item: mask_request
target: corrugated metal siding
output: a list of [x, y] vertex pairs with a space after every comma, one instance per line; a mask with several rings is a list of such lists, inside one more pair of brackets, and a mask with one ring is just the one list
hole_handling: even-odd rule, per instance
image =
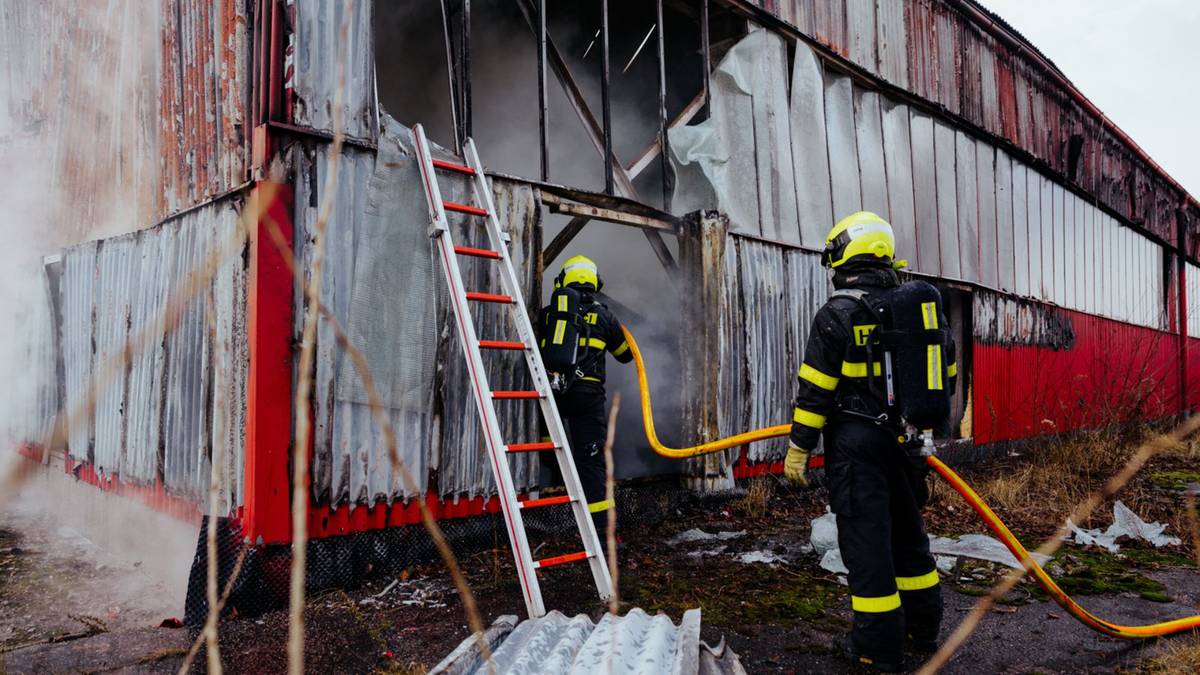
[[226, 191], [247, 179], [248, 138], [246, 104], [250, 92], [247, 73], [250, 54], [248, 31], [247, 3], [236, 0], [164, 0], [157, 5], [160, 9], [161, 37], [158, 130], [161, 150], [162, 211], [172, 212]]
[[801, 240], [804, 245], [816, 249], [823, 248], [828, 225], [834, 222], [826, 132], [823, 70], [814, 52], [805, 45], [797, 44], [793, 69], [790, 116], [791, 122], [793, 159]]
[[[975, 127], [1013, 142], [1049, 167], [1057, 181], [1071, 182], [1096, 195], [1105, 206], [1167, 242], [1174, 242], [1177, 207], [1186, 197], [1160, 177], [1112, 132], [1082, 107], [1031, 60], [992, 33], [991, 27], [975, 23], [970, 14], [943, 0], [819, 0], [815, 2], [759, 0], [755, 4], [795, 26], [802, 33], [879, 77], [968, 120]], [[1067, 151], [1070, 139], [1077, 134], [1085, 142], [1075, 173], [1069, 176]], [[1050, 296], [1066, 302], [1055, 283], [1046, 286]], [[1195, 223], [1200, 210], [1190, 203], [1186, 208]], [[831, 140], [837, 138], [831, 126]]]
[[[435, 474], [438, 494], [447, 497], [491, 495], [495, 489], [465, 366], [452, 326], [439, 266], [432, 258], [425, 202], [411, 146], [411, 133], [391, 121], [377, 154], [346, 148], [340, 158], [338, 190], [328, 227], [321, 298], [364, 355], [373, 373], [390, 421], [398, 435], [400, 457], [424, 493]], [[373, 422], [370, 406], [352, 363], [337, 344], [331, 327], [324, 320], [319, 324], [314, 396], [315, 427], [312, 493], [317, 504], [353, 507], [412, 497], [390, 465], [382, 432]], [[493, 191], [499, 216], [513, 237], [508, 249], [529, 297], [534, 286], [536, 202], [531, 188], [497, 181]], [[328, 146], [319, 145], [300, 160], [296, 194], [296, 226], [306, 242], [302, 253], [311, 270], [311, 237], [322, 200], [328, 168]], [[519, 402], [497, 406], [504, 437], [516, 443], [537, 440], [537, 413], [533, 405]], [[499, 390], [530, 389], [522, 354], [487, 354], [490, 386]], [[480, 338], [504, 339], [512, 335], [502, 306], [472, 306]], [[509, 460], [518, 491], [537, 484], [538, 458], [522, 455]], [[474, 265], [461, 262], [467, 288], [499, 289], [493, 266]], [[477, 222], [453, 217], [457, 244], [487, 247]], [[466, 181], [444, 177], [440, 184], [445, 200], [468, 202]], [[300, 331], [304, 312], [298, 312], [296, 332]]]
[[1170, 334], [1072, 311], [1021, 302], [992, 293], [975, 293], [975, 330], [973, 386], [975, 442], [986, 443], [1092, 427], [1136, 419], [1162, 417], [1177, 411], [1179, 389], [1177, 337]]
[[[244, 321], [246, 289], [242, 233], [235, 204], [228, 200], [196, 210], [153, 229], [73, 247], [65, 252], [62, 290], [63, 322], [63, 358], [67, 385], [66, 409], [80, 412], [93, 386], [99, 385], [94, 416], [84, 415], [70, 420], [69, 451], [73, 458], [94, 463], [96, 470], [124, 481], [146, 484], [161, 481], [168, 491], [198, 500], [205, 498], [211, 472], [209, 461], [215, 444], [222, 443], [226, 459], [222, 514], [241, 504], [245, 390], [248, 361]], [[110, 363], [119, 362], [125, 344], [159, 322], [168, 298], [185, 289], [190, 273], [200, 273], [221, 252], [213, 280], [188, 302], [175, 327], [160, 339], [151, 338], [130, 362], [112, 372]]]
[[[729, 301], [727, 315], [724, 319], [718, 421], [722, 435], [730, 435], [750, 429], [774, 425], [787, 418], [795, 387], [794, 373], [800, 362], [813, 318], [828, 297], [828, 282], [818, 254], [731, 234], [726, 248], [725, 293]], [[786, 450], [786, 438], [749, 445], [748, 458], [750, 462], [778, 461]]]
[[[375, 137], [377, 106], [374, 95], [373, 1], [361, 0], [349, 3], [343, 0], [295, 0], [294, 51], [294, 94], [293, 119], [296, 124], [333, 132], [333, 108], [339, 81], [344, 81], [344, 92], [342, 96], [342, 130], [349, 135], [362, 138]], [[346, 71], [339, 75], [337, 65], [341, 63], [344, 51]], [[347, 4], [352, 5], [352, 13], [346, 17]], [[347, 27], [346, 38], [342, 38], [342, 25]]]

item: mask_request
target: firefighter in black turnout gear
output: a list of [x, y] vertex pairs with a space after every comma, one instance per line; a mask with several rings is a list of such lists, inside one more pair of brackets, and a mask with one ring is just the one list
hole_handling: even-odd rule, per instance
[[[943, 611], [937, 573], [920, 512], [927, 500], [926, 467], [909, 421], [928, 430], [945, 424], [956, 371], [954, 351], [936, 289], [923, 282], [900, 283], [896, 271], [905, 263], [894, 263], [894, 237], [891, 226], [875, 213], [857, 212], [838, 222], [827, 238], [822, 264], [833, 269], [834, 294], [815, 316], [799, 373], [785, 474], [794, 483], [804, 484], [809, 455], [823, 433], [830, 504], [837, 520], [839, 547], [847, 569], [854, 618], [852, 631], [841, 647], [849, 658], [883, 671], [902, 670], [905, 639], [915, 652], [934, 651]], [[899, 330], [900, 318], [888, 316], [889, 311], [901, 312], [891, 301], [911, 290], [925, 294], [909, 315], [916, 318], [915, 330]], [[890, 354], [880, 335], [906, 345], [916, 369], [893, 368], [901, 353]], [[917, 389], [903, 411], [900, 395], [908, 384]], [[918, 412], [925, 399], [931, 399], [935, 405]]]
[[596, 264], [585, 256], [576, 256], [566, 261], [556, 280], [550, 304], [541, 310], [537, 324], [542, 355], [550, 376], [559, 413], [568, 428], [570, 446], [584, 494], [602, 543], [606, 543], [607, 512], [615, 506], [606, 496], [606, 468], [603, 450], [607, 434], [605, 378], [607, 351], [620, 363], [630, 363], [632, 355], [618, 321], [612, 312], [594, 297], [602, 286]]

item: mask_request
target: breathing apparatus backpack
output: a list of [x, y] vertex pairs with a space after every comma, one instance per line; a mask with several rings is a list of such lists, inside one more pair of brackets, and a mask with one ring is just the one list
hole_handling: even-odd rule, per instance
[[925, 445], [931, 445], [931, 430], [944, 422], [950, 413], [952, 393], [947, 375], [948, 348], [951, 340], [949, 331], [942, 325], [943, 307], [940, 293], [934, 286], [924, 281], [917, 280], [907, 282], [887, 291], [868, 295], [860, 290], [842, 290], [834, 293], [834, 297], [848, 297], [856, 300], [880, 320], [868, 343], [868, 374], [872, 379], [869, 386], [874, 390], [874, 363], [882, 362], [883, 391], [889, 412], [888, 417], [878, 421], [893, 421], [910, 426], [926, 435]]
[[548, 331], [542, 351], [543, 360], [550, 375], [552, 389], [559, 393], [566, 391], [576, 380], [584, 375], [582, 365], [579, 361], [580, 342], [587, 343], [591, 327], [584, 319], [581, 293], [573, 287], [557, 287], [550, 298], [547, 325], [543, 327]]

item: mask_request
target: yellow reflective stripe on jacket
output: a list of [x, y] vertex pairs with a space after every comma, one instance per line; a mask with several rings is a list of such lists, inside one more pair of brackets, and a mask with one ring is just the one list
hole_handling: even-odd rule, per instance
[[935, 587], [939, 582], [939, 576], [937, 570], [935, 569], [925, 574], [912, 577], [896, 577], [897, 588], [901, 591], [915, 591]]
[[852, 604], [852, 609], [857, 612], [870, 613], [883, 613], [898, 610], [901, 606], [901, 600], [898, 592], [887, 596], [877, 597], [871, 597], [851, 596]]
[[837, 377], [828, 375], [807, 364], [802, 364], [799, 370], [798, 377], [802, 380], [809, 382], [822, 389], [829, 391], [834, 391], [839, 381]]
[[957, 376], [957, 363], [950, 363], [946, 369], [946, 376], [952, 378]]
[[603, 350], [607, 347], [606, 341], [595, 338], [579, 338], [579, 346], [588, 347]]
[[583, 381], [595, 382], [599, 383], [603, 381], [598, 378], [590, 376], [584, 376], [579, 379]]
[[[867, 363], [863, 362], [843, 362], [841, 369], [842, 376], [853, 378], [867, 378]], [[882, 376], [882, 364], [875, 362], [872, 369], [875, 376]]]
[[614, 508], [614, 500], [605, 500], [588, 504], [588, 509], [590, 513], [596, 513], [608, 510]]
[[[943, 390], [942, 363], [942, 347], [938, 345], [928, 345], [927, 350], [927, 385], [929, 390]], [[938, 328], [938, 313], [936, 303], [931, 302], [921, 304], [924, 328], [933, 330]]]
[[621, 356], [629, 350], [629, 346], [627, 342], [623, 341], [617, 349], [612, 352], [614, 356]]
[[794, 413], [793, 421], [802, 425], [810, 427], [818, 430], [823, 428], [826, 422], [826, 417], [800, 408], [795, 408]]

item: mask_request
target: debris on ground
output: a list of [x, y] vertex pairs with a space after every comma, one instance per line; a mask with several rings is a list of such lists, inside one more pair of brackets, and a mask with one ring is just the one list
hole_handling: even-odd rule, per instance
[[1113, 505], [1113, 523], [1103, 532], [1099, 529], [1081, 529], [1068, 518], [1068, 524], [1074, 536], [1073, 543], [1085, 546], [1093, 545], [1102, 547], [1114, 553], [1120, 550], [1120, 545], [1115, 542], [1123, 536], [1135, 540], [1144, 540], [1157, 547], [1179, 545], [1182, 541], [1177, 537], [1165, 535], [1167, 524], [1159, 522], [1147, 523], [1118, 499]]
[[722, 531], [711, 534], [697, 528], [693, 528], [683, 532], [671, 538], [667, 543], [672, 546], [676, 546], [681, 544], [705, 541], [725, 541], [742, 537], [746, 535], [746, 531]]

